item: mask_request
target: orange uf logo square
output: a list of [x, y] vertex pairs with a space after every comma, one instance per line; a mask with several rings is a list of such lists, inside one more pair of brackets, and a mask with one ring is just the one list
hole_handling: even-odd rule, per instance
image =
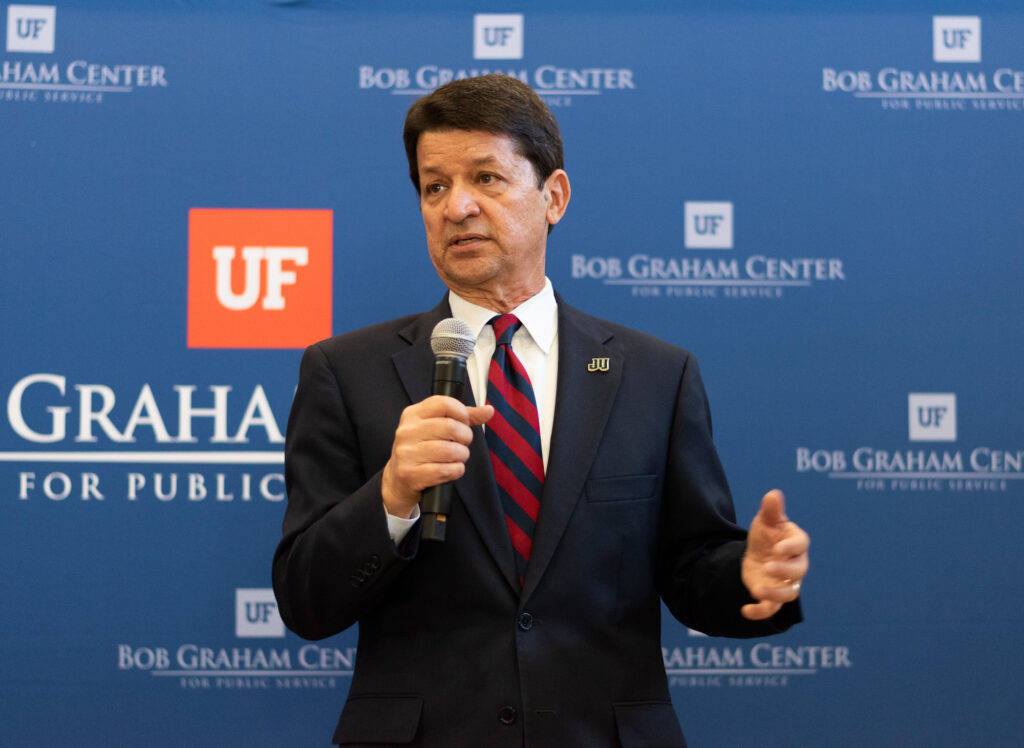
[[332, 250], [333, 214], [331, 210], [240, 209], [194, 209], [189, 210], [189, 262], [187, 343], [189, 348], [301, 348], [331, 335], [332, 301]]

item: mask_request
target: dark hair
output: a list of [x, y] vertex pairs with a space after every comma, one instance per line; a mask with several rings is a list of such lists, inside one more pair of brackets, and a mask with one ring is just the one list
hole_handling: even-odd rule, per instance
[[459, 130], [480, 131], [507, 136], [515, 143], [517, 152], [531, 162], [538, 179], [538, 188], [542, 187], [545, 181], [555, 170], [563, 168], [563, 150], [558, 124], [552, 113], [530, 86], [512, 77], [501, 74], [488, 75], [451, 81], [413, 104], [406, 117], [403, 136], [412, 181], [418, 194], [420, 190], [416, 149], [419, 138], [424, 132]]

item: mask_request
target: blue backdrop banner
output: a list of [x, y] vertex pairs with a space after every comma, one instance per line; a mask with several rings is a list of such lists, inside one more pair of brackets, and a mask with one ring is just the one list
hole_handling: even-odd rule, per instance
[[715, 433], [742, 522], [749, 523], [765, 490], [785, 489], [789, 512], [813, 536], [812, 569], [804, 588], [805, 623], [773, 639], [741, 641], [701, 636], [664, 617], [664, 657], [675, 707], [693, 746], [1019, 746], [1020, 672], [1024, 663], [1024, 390], [1022, 173], [1024, 169], [1024, 8], [1010, 2], [682, 3], [566, 2], [91, 2], [4, 5], [5, 46], [0, 55], [0, 306], [4, 333], [0, 395], [0, 741], [7, 745], [327, 745], [353, 673], [357, 631], [307, 643], [283, 628], [270, 587], [270, 565], [284, 509], [283, 436], [302, 348], [322, 337], [432, 307], [444, 291], [430, 264], [400, 137], [404, 114], [415, 98], [454, 78], [504, 71], [533, 85], [561, 122], [574, 200], [548, 244], [548, 276], [572, 305], [680, 344], [698, 355], [714, 413]]

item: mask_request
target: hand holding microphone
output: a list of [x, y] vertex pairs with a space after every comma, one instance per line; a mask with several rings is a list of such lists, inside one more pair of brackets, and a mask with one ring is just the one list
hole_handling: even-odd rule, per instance
[[422, 497], [423, 531], [424, 540], [443, 540], [451, 501], [451, 482], [463, 475], [473, 435], [471, 427], [485, 423], [494, 412], [490, 406], [468, 407], [459, 401], [466, 383], [465, 361], [473, 349], [475, 341], [469, 325], [461, 320], [450, 318], [440, 322], [432, 332], [431, 343], [435, 356], [433, 396], [404, 409], [397, 429], [390, 459], [383, 470], [382, 492], [386, 509], [391, 515], [409, 517]]

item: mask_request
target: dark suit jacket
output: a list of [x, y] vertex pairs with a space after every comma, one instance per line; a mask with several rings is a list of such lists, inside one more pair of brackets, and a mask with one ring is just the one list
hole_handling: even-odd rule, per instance
[[[786, 606], [771, 622], [753, 623], [741, 618], [739, 608], [750, 599], [739, 579], [746, 532], [735, 524], [731, 496], [711, 438], [710, 416], [695, 358], [678, 347], [578, 312], [559, 299], [556, 413], [541, 508], [524, 586], [521, 591], [482, 433], [477, 428], [465, 474], [458, 482], [445, 543], [419, 542], [418, 524], [397, 549], [389, 538], [379, 485], [402, 408], [430, 396], [433, 358], [428, 339], [435, 323], [451, 314], [446, 301], [432, 311], [341, 335], [309, 347], [304, 356], [286, 438], [287, 509], [272, 572], [282, 618], [297, 634], [313, 640], [333, 635], [359, 621], [358, 656], [350, 691], [334, 737], [339, 744], [514, 747], [679, 746], [685, 743], [670, 701], [660, 645], [660, 596], [680, 622], [711, 634], [746, 637], [778, 632], [800, 618], [798, 606]], [[608, 372], [587, 370], [593, 358], [609, 358]]]

